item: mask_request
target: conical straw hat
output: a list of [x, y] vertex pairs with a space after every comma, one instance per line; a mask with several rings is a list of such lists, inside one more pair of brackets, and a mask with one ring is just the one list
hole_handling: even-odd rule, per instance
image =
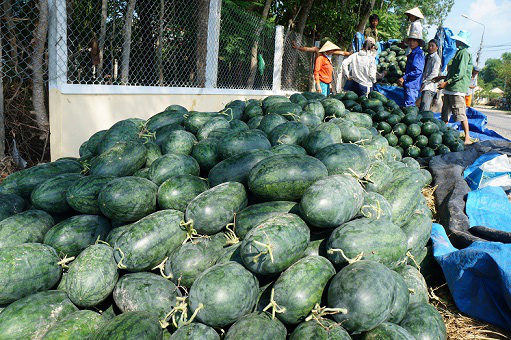
[[329, 41], [327, 41], [321, 48], [319, 51], [321, 53], [333, 50], [342, 50], [338, 46]]
[[417, 7], [414, 8], [409, 10], [405, 12], [405, 14], [409, 14], [419, 18], [422, 19], [424, 19], [424, 17], [419, 8]]

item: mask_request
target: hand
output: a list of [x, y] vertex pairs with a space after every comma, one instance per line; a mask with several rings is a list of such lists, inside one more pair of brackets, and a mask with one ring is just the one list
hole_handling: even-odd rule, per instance
[[352, 81], [354, 79], [352, 77], [348, 77], [347, 80]]
[[447, 85], [449, 83], [445, 82], [441, 82], [440, 84], [439, 82], [438, 88], [440, 89], [444, 89]]
[[295, 41], [292, 41], [292, 48], [294, 49], [298, 49], [298, 46], [297, 46]]
[[397, 84], [400, 86], [402, 86], [404, 82], [404, 80], [402, 77], [397, 80]]
[[443, 76], [438, 76], [436, 77], [435, 77], [431, 80], [434, 82], [440, 82], [438, 81], [442, 80], [446, 78]]

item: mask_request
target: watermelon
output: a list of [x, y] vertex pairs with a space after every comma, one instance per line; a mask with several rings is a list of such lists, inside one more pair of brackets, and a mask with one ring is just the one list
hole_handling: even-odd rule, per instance
[[383, 134], [387, 134], [391, 132], [392, 128], [391, 125], [386, 122], [379, 122], [377, 126], [378, 131], [379, 131]]
[[294, 93], [289, 98], [291, 102], [297, 104], [301, 107], [305, 106], [306, 103], [307, 105], [307, 100], [302, 94], [298, 93]]
[[[47, 290], [54, 286], [60, 279], [62, 271], [58, 263], [60, 259], [54, 249], [47, 245], [36, 243], [25, 243], [12, 246], [8, 246], [0, 248], [0, 305], [11, 303], [28, 295]], [[6, 333], [0, 332], [0, 334], [8, 334]], [[0, 329], [2, 328], [0, 321]]]
[[414, 158], [419, 158], [421, 151], [421, 149], [416, 146], [413, 145], [404, 150], [404, 156]]
[[129, 176], [131, 177], [123, 177], [115, 179], [107, 183], [99, 193], [98, 198], [98, 202], [101, 212], [110, 219], [126, 222], [131, 222], [136, 221], [146, 216], [155, 211], [158, 189], [157, 185], [147, 179]]
[[415, 139], [417, 137], [421, 134], [421, 129], [419, 125], [415, 124], [410, 124], [407, 129], [407, 135]]
[[384, 339], [401, 340], [408, 340], [415, 339], [407, 330], [395, 324], [388, 322], [384, 322], [375, 328], [367, 332], [363, 335], [362, 340], [380, 340]]
[[327, 176], [328, 172], [325, 166], [318, 160], [312, 157], [299, 155], [287, 154], [282, 154], [269, 157], [261, 161], [253, 167], [249, 174], [248, 183], [248, 187], [253, 194], [265, 200], [296, 200], [300, 199], [305, 189], [318, 179]]
[[0, 221], [0, 248], [9, 246], [13, 246], [24, 243], [41, 243], [45, 234], [54, 226], [54, 219], [47, 213], [40, 210], [29, 210], [12, 216]]
[[444, 144], [440, 144], [436, 150], [437, 151], [435, 151], [437, 155], [441, 155], [446, 154], [451, 152], [449, 148], [445, 145]]
[[403, 135], [399, 137], [399, 146], [405, 150], [411, 146], [413, 145], [413, 140], [410, 136], [406, 135]]
[[407, 127], [406, 124], [402, 123], [397, 123], [399, 124], [394, 125], [392, 130], [394, 133], [398, 138], [406, 134]]
[[159, 275], [147, 272], [131, 273], [122, 276], [117, 282], [113, 291], [113, 298], [117, 307], [124, 313], [134, 311], [145, 311], [155, 315], [162, 321], [167, 314], [176, 304], [176, 298], [182, 294], [173, 283]]
[[350, 121], [346, 120], [342, 120], [334, 123], [339, 127], [342, 137], [342, 142], [347, 143], [354, 143], [360, 141], [362, 138], [360, 130]]
[[240, 252], [241, 258], [246, 267], [253, 272], [265, 275], [278, 273], [284, 270], [301, 257], [307, 246], [310, 240], [310, 230], [303, 220], [296, 215], [287, 213], [282, 214], [270, 217], [259, 224], [248, 232], [243, 240]]
[[144, 145], [139, 142], [133, 141], [128, 142], [120, 142], [112, 146], [110, 149], [91, 160], [89, 174], [99, 176], [111, 176], [118, 177], [131, 175], [145, 164], [147, 160], [147, 151]]
[[335, 143], [342, 143], [342, 136], [340, 128], [335, 124], [331, 122], [325, 122], [323, 123], [322, 123], [313, 130], [314, 131], [324, 131], [328, 133], [331, 136]]
[[285, 102], [289, 103], [291, 101], [287, 97], [279, 95], [272, 95], [263, 99], [261, 103], [262, 105], [263, 110], [266, 112], [267, 109], [272, 105], [276, 103], [283, 102]]
[[198, 233], [210, 235], [215, 234], [223, 228], [234, 220], [234, 214], [246, 207], [248, 203], [248, 199], [246, 191], [243, 185], [237, 182], [227, 182], [218, 185], [202, 193], [193, 199], [189, 204], [186, 209], [185, 215], [187, 223], [193, 223], [193, 227]]
[[219, 113], [228, 117], [229, 121], [235, 120], [239, 120], [242, 116], [246, 106], [245, 102], [241, 100], [234, 100], [230, 102], [225, 106], [225, 108]]
[[387, 140], [390, 146], [394, 146], [398, 145], [398, 141], [399, 141], [397, 136], [393, 133], [389, 133], [385, 135], [385, 137]]
[[287, 122], [288, 120], [282, 116], [277, 114], [273, 114], [269, 113], [271, 114], [266, 115], [260, 122], [258, 129], [262, 130], [264, 132], [268, 135], [275, 127]]
[[246, 123], [240, 120], [233, 120], [229, 122], [230, 128], [233, 132], [236, 132], [248, 130], [250, 129]]
[[242, 239], [245, 238], [246, 234], [252, 229], [268, 218], [277, 215], [284, 213], [290, 213], [299, 214], [299, 206], [296, 202], [286, 201], [275, 201], [271, 202], [261, 203], [248, 206], [236, 214], [235, 221], [235, 234]]
[[274, 299], [278, 306], [285, 310], [281, 313], [276, 314], [281, 321], [287, 324], [296, 324], [304, 320], [309, 314], [316, 304], [320, 304], [323, 291], [330, 279], [334, 276], [336, 272], [333, 266], [326, 258], [318, 256], [306, 256], [293, 264], [281, 274], [273, 286], [274, 292]]
[[302, 145], [309, 155], [314, 155], [321, 149], [327, 146], [335, 143], [335, 142], [330, 134], [324, 131], [318, 130], [313, 131], [303, 140]]
[[63, 214], [71, 212], [72, 209], [66, 201], [66, 189], [78, 180], [84, 176], [82, 174], [70, 173], [59, 175], [42, 183], [35, 188], [31, 195], [31, 201], [34, 208], [46, 211], [46, 212], [56, 214]]
[[97, 214], [101, 213], [99, 208], [97, 199], [100, 191], [107, 183], [111, 181], [115, 177], [95, 176], [89, 176], [80, 178], [69, 187], [66, 192], [66, 198], [67, 202], [73, 209], [85, 214]]
[[224, 338], [226, 340], [264, 339], [286, 340], [287, 332], [286, 327], [277, 319], [272, 318], [272, 316], [265, 312], [255, 312], [243, 316], [230, 327]]
[[320, 101], [324, 109], [325, 116], [328, 117], [342, 118], [345, 114], [345, 107], [342, 101], [339, 100], [331, 97], [330, 98], [326, 98]]
[[102, 154], [113, 147], [120, 142], [139, 142], [139, 134], [144, 123], [138, 123], [131, 119], [126, 119], [120, 121], [116, 123], [106, 131], [98, 145], [98, 154]]
[[385, 162], [381, 161], [375, 161], [371, 163], [371, 164], [364, 178], [367, 182], [365, 185], [366, 190], [380, 193], [389, 183], [392, 178], [392, 170]]
[[401, 117], [399, 115], [395, 114], [391, 114], [386, 120], [388, 124], [389, 124], [393, 127], [398, 124], [401, 120]]
[[320, 319], [320, 321], [313, 320], [301, 323], [295, 329], [291, 335], [289, 339], [292, 340], [305, 340], [316, 339], [327, 340], [331, 339], [340, 340], [351, 340], [349, 333], [338, 323], [334, 322], [329, 319]]
[[322, 121], [325, 117], [325, 110], [323, 106], [320, 101], [314, 100], [310, 100], [303, 108], [303, 112], [308, 112], [316, 116]]
[[182, 125], [174, 124], [169, 124], [157, 129], [155, 132], [155, 138], [154, 143], [159, 146], [161, 146], [168, 136], [177, 130], [184, 130], [184, 128]]
[[98, 329], [103, 326], [106, 320], [101, 314], [88, 310], [81, 310], [73, 313], [69, 314], [48, 330], [42, 339], [47, 340], [74, 339], [80, 339], [87, 338], [93, 334]]
[[[214, 112], [202, 112], [192, 111], [184, 115], [185, 119], [184, 124], [185, 129], [195, 135], [197, 134], [199, 130], [206, 122], [212, 118], [222, 116], [218, 113]], [[229, 121], [230, 117], [226, 117], [229, 115], [224, 115]]]
[[94, 244], [98, 239], [105, 240], [111, 229], [110, 221], [102, 216], [92, 215], [77, 215], [69, 218], [59, 223], [51, 228], [44, 237], [44, 243], [54, 248], [59, 254], [63, 254], [69, 257], [78, 255], [86, 248], [90, 245]]
[[290, 121], [279, 125], [272, 130], [269, 134], [269, 139], [272, 146], [283, 144], [301, 144], [304, 139], [309, 133], [309, 128], [305, 125], [299, 122]]
[[302, 112], [302, 107], [301, 105], [290, 102], [279, 102], [271, 105], [267, 108], [266, 113], [269, 114], [276, 114], [284, 116], [285, 118], [289, 120], [293, 120], [293, 116], [298, 114]]
[[197, 143], [197, 138], [191, 133], [187, 131], [179, 130], [175, 130], [170, 133], [166, 138], [161, 145], [161, 149], [163, 154], [183, 154], [188, 155], [190, 154], [195, 143]]
[[250, 128], [248, 129], [258, 129], [262, 120], [265, 117], [261, 116], [257, 116], [252, 118], [247, 122], [247, 126]]
[[[386, 320], [390, 314], [391, 307], [394, 297], [395, 281], [390, 269], [379, 263], [371, 261], [363, 260], [350, 264], [345, 267], [335, 275], [330, 284], [328, 290], [328, 307], [346, 309], [346, 313], [338, 313], [333, 315], [334, 320], [338, 322], [342, 322], [342, 326], [350, 332], [361, 332], [371, 330]], [[363, 299], [357, 298], [363, 296]]]
[[14, 302], [6, 307], [0, 314], [0, 333], [4, 339], [41, 339], [47, 331], [57, 324], [67, 316], [77, 311], [77, 307], [69, 300], [66, 293], [62, 291], [50, 291], [37, 293], [31, 290], [31, 295], [25, 297]]
[[307, 151], [302, 147], [298, 145], [294, 144], [281, 144], [279, 145], [274, 146], [269, 150], [272, 151], [274, 155], [275, 154], [292, 154], [303, 155], [307, 155]]
[[213, 266], [217, 261], [226, 242], [225, 234], [219, 233], [210, 238], [202, 238], [184, 244], [171, 253], [165, 264], [165, 268], [164, 272], [166, 277], [170, 277], [175, 283], [188, 288], [192, 285], [196, 278], [205, 270]]
[[421, 157], [425, 158], [430, 157], [431, 157], [435, 156], [435, 152], [432, 148], [428, 147], [424, 147], [421, 151]]
[[379, 194], [374, 192], [369, 192], [364, 196], [364, 200], [361, 208], [360, 209], [359, 215], [369, 219], [391, 219], [392, 217], [391, 206], [385, 198]]
[[199, 165], [201, 170], [206, 173], [212, 169], [221, 159], [218, 150], [218, 140], [209, 138], [201, 141], [194, 145], [191, 152], [191, 155], [196, 161]]
[[21, 213], [25, 208], [25, 202], [22, 197], [15, 194], [0, 194], [0, 221], [1, 221], [15, 214]]
[[355, 126], [360, 127], [367, 128], [367, 129], [372, 127], [372, 120], [370, 116], [366, 114], [355, 112], [351, 112], [347, 114], [346, 113], [345, 119], [352, 121]]
[[303, 112], [297, 117], [297, 121], [298, 121], [310, 129], [313, 129], [320, 125], [322, 122], [321, 118], [320, 118], [312, 113], [307, 112]]
[[259, 290], [259, 284], [254, 275], [247, 270], [241, 265], [235, 262], [226, 262], [209, 268], [199, 275], [191, 287], [189, 293], [189, 302], [190, 310], [195, 312], [200, 308], [195, 319], [211, 327], [224, 327], [234, 322], [244, 315], [249, 313], [255, 305]]
[[153, 142], [145, 142], [144, 145], [146, 149], [146, 160], [145, 167], [149, 167], [151, 165], [153, 161], [162, 156], [162, 153], [159, 145]]
[[87, 148], [89, 153], [93, 155], [96, 155], [100, 152], [98, 150], [99, 144], [107, 131], [108, 130], [101, 130], [96, 132], [88, 139], [87, 144]]
[[218, 334], [213, 328], [197, 322], [195, 322], [190, 324], [182, 326], [175, 331], [172, 335], [170, 339], [175, 340], [192, 340], [196, 339], [207, 340], [220, 340], [220, 336]]
[[436, 150], [441, 144], [442, 146], [442, 139], [443, 141], [442, 134], [440, 133], [436, 132], [429, 135], [429, 147], [430, 147], [434, 150]]
[[254, 118], [258, 117], [262, 117], [264, 114], [261, 106], [260, 103], [250, 103], [245, 107], [244, 114], [244, 120], [249, 121]]
[[218, 148], [219, 154], [222, 159], [226, 159], [230, 157], [235, 156], [250, 150], [257, 150], [261, 149], [263, 150], [270, 149], [271, 145], [264, 133], [258, 130], [248, 130], [244, 131], [241, 131], [229, 134], [219, 140]]
[[409, 304], [410, 293], [407, 285], [403, 277], [399, 273], [392, 271], [393, 276], [395, 281], [395, 285], [394, 298], [389, 317], [386, 321], [394, 323], [399, 323], [406, 315]]
[[169, 209], [156, 212], [143, 218], [129, 226], [115, 241], [113, 245], [115, 250], [114, 256], [120, 268], [133, 272], [145, 271], [155, 267], [163, 261], [167, 255], [179, 246], [186, 238], [187, 233], [185, 229], [181, 224], [184, 218], [183, 213], [178, 211]]
[[365, 259], [382, 263], [391, 268], [395, 267], [403, 262], [407, 250], [406, 243], [406, 237], [402, 230], [388, 219], [379, 219], [361, 218], [343, 224], [333, 231], [329, 238], [327, 245], [327, 251], [329, 260], [336, 265], [341, 266], [349, 263], [348, 259], [360, 256]]
[[207, 181], [198, 177], [190, 175], [177, 175], [166, 180], [158, 189], [158, 205], [160, 209], [172, 209], [182, 211], [184, 212], [189, 202], [201, 193], [209, 189]]
[[319, 180], [306, 189], [300, 201], [300, 208], [301, 216], [309, 223], [314, 226], [322, 228], [334, 228], [352, 219], [359, 211], [363, 203], [364, 191], [358, 182], [349, 175], [334, 175]]
[[358, 145], [344, 143], [346, 144], [333, 144], [325, 147], [317, 152], [315, 156], [318, 159], [326, 166], [329, 175], [340, 174], [344, 174], [356, 177], [357, 178], [361, 178], [366, 175], [370, 165], [369, 157], [366, 151]]
[[116, 316], [94, 333], [91, 337], [91, 339], [100, 340], [111, 340], [134, 339], [153, 339], [158, 340], [163, 338], [163, 332], [161, 326], [157, 317], [149, 312], [139, 311], [135, 311], [133, 312], [127, 312]]
[[396, 270], [403, 278], [409, 290], [409, 305], [426, 304], [428, 301], [428, 290], [426, 282], [424, 278], [420, 272], [416, 268], [409, 265], [404, 266], [396, 269]]
[[418, 304], [410, 307], [405, 318], [401, 321], [400, 326], [407, 330], [415, 339], [438, 339], [443, 340], [447, 339], [447, 331], [442, 317], [438, 311], [431, 305], [424, 303], [422, 304]]
[[247, 184], [248, 175], [250, 171], [257, 163], [274, 154], [269, 150], [250, 150], [226, 159], [215, 165], [209, 172], [208, 177], [209, 182], [212, 187], [225, 182], [238, 182], [243, 184]]
[[147, 120], [145, 124], [145, 128], [154, 133], [157, 129], [167, 125], [174, 124], [180, 124], [180, 125], [184, 123], [184, 118], [183, 114], [187, 112], [187, 111], [182, 112], [178, 111], [167, 111], [167, 110], [154, 115]]
[[197, 134], [197, 138], [198, 140], [202, 140], [208, 138], [208, 136], [212, 131], [224, 128], [229, 129], [231, 128], [229, 121], [224, 117], [212, 117], [198, 130]]
[[188, 174], [198, 176], [200, 171], [199, 165], [195, 159], [188, 155], [178, 154], [167, 154], [155, 160], [149, 168], [149, 179], [157, 185], [161, 185], [166, 180], [174, 176]]

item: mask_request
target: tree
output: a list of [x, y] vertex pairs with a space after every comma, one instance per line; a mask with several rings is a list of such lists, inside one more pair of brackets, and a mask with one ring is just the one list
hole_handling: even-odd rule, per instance
[[127, 8], [125, 21], [123, 33], [123, 46], [122, 59], [121, 84], [127, 84], [129, 76], [129, 68], [131, 48], [132, 29], [133, 21], [133, 17], [136, 1], [137, 0], [130, 0]]
[[39, 19], [33, 39], [34, 39], [34, 48], [32, 62], [32, 68], [33, 74], [32, 78], [33, 84], [32, 96], [33, 112], [38, 126], [42, 132], [40, 138], [44, 139], [48, 137], [49, 129], [48, 113], [47, 112], [45, 102], [45, 91], [44, 76], [45, 72], [44, 67], [44, 56], [48, 26], [48, 0], [39, 0]]
[[250, 72], [247, 83], [247, 88], [252, 89], [254, 85], [255, 78], [257, 69], [257, 60], [259, 40], [258, 40], [261, 34], [271, 6], [272, 0], [265, 0], [265, 4], [262, 13], [260, 22], [256, 30], [255, 35], [256, 38], [251, 49], [251, 57]]
[[206, 70], [207, 42], [208, 29], [209, 7], [209, 0], [197, 0], [197, 28], [195, 45], [196, 45], [195, 51], [196, 63], [197, 87], [204, 87], [206, 80]]
[[157, 50], [156, 59], [157, 57], [158, 79], [158, 85], [163, 86], [164, 79], [163, 72], [163, 62], [162, 58], [163, 40], [162, 42], [164, 26], [165, 10], [165, 0], [160, 0], [160, 5], [159, 26], [157, 44], [156, 43]]
[[103, 72], [104, 56], [104, 52], [106, 33], [107, 10], [108, 8], [108, 0], [102, 0], [101, 13], [100, 35], [99, 36], [99, 58], [100, 60], [97, 71], [97, 75], [101, 82], [103, 81]]
[[3, 48], [2, 44], [2, 40], [0, 38], [0, 159], [4, 158], [5, 156], [5, 118], [4, 111], [3, 80], [3, 65], [2, 52]]

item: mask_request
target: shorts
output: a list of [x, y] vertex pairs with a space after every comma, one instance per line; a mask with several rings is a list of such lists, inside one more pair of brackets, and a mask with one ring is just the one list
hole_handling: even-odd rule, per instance
[[473, 96], [471, 95], [468, 95], [466, 96], [465, 97], [466, 106], [469, 107], [470, 107], [472, 103], [472, 100]]
[[462, 122], [467, 120], [466, 112], [466, 108], [465, 97], [458, 95], [453, 95], [445, 94], [443, 100], [443, 104], [442, 108], [441, 117], [444, 122], [447, 122], [451, 113], [454, 115], [456, 121]]
[[321, 93], [326, 96], [328, 96], [330, 93], [330, 84], [325, 83], [320, 81]]

